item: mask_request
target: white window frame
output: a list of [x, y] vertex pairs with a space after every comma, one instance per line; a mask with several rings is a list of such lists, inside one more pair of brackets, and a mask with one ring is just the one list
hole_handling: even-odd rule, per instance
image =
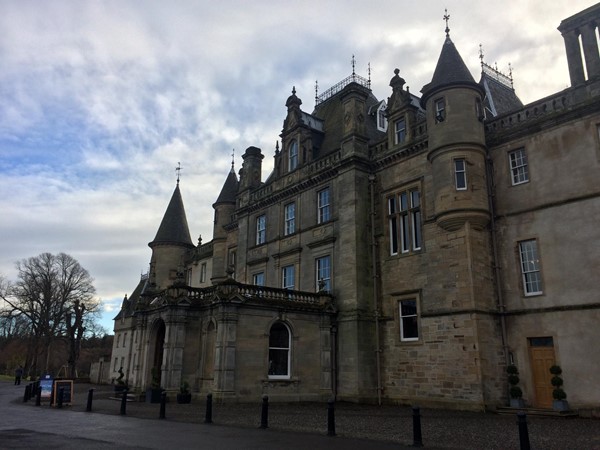
[[296, 140], [294, 140], [290, 142], [288, 153], [288, 171], [291, 172], [295, 170], [298, 166], [298, 144]]
[[[316, 276], [316, 292], [331, 292], [331, 259], [330, 254], [322, 257], [317, 258], [315, 262]], [[320, 288], [321, 282], [323, 282], [323, 289]]]
[[265, 286], [265, 273], [263, 272], [259, 272], [254, 274], [253, 275], [253, 285], [258, 286]]
[[256, 245], [261, 245], [265, 243], [266, 241], [266, 216], [267, 215], [263, 214], [256, 217]]
[[287, 236], [296, 233], [296, 213], [295, 215], [296, 206], [295, 202], [291, 202], [284, 206], [284, 235]]
[[529, 182], [529, 177], [528, 160], [525, 148], [519, 148], [508, 153], [509, 164], [511, 173], [511, 182], [513, 186], [523, 184]]
[[[418, 302], [418, 298], [407, 298], [405, 299], [399, 299], [398, 304], [399, 323], [400, 341], [403, 342], [411, 342], [418, 341], [420, 336]], [[416, 336], [405, 336], [405, 323], [408, 321], [414, 321], [416, 328]], [[403, 305], [408, 305], [412, 303], [414, 303], [414, 313], [405, 311], [403, 313]]]
[[200, 269], [200, 277], [199, 279], [200, 283], [205, 283], [206, 281], [207, 267], [207, 263], [205, 262], [201, 264]]
[[456, 158], [452, 161], [454, 162], [454, 166], [455, 184], [456, 190], [467, 190], [467, 183], [466, 162], [466, 158]]
[[[283, 322], [275, 322], [271, 327], [269, 334], [269, 345], [268, 378], [272, 380], [289, 380], [291, 376], [291, 372], [292, 336], [291, 330], [289, 326]], [[287, 370], [286, 374], [271, 374], [270, 366], [271, 356], [271, 351], [287, 351]], [[288, 343], [287, 347], [281, 347], [271, 346], [271, 329], [276, 325], [283, 325], [287, 331], [288, 337]]]
[[400, 144], [404, 142], [405, 142], [407, 134], [406, 129], [406, 122], [405, 118], [400, 118], [395, 122], [394, 126], [395, 140], [395, 144]]
[[422, 234], [421, 196], [419, 188], [412, 187], [398, 192], [387, 198], [389, 235], [390, 243], [390, 255], [405, 254], [422, 250], [423, 239]]
[[318, 224], [325, 223], [329, 221], [331, 217], [330, 202], [330, 188], [329, 187], [322, 189], [317, 192], [318, 219]]
[[534, 296], [543, 294], [543, 287], [537, 239], [529, 239], [518, 242], [518, 244], [523, 291], [525, 296]]
[[444, 122], [446, 118], [446, 111], [445, 98], [442, 97], [434, 100], [435, 110], [435, 122], [438, 123]]
[[283, 267], [281, 272], [282, 276], [282, 288], [285, 289], [294, 290], [295, 286], [295, 267], [292, 263], [292, 265], [288, 265]]

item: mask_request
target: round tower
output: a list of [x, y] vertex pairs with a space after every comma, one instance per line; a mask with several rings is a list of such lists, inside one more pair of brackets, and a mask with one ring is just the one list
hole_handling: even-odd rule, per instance
[[150, 262], [152, 287], [159, 290], [164, 289], [172, 285], [183, 270], [184, 260], [185, 255], [188, 250], [194, 247], [190, 235], [184, 207], [179, 187], [179, 182], [178, 182], [156, 235], [153, 241], [148, 244], [152, 251], [151, 264]]
[[449, 30], [446, 28], [446, 38], [431, 82], [423, 87], [421, 103], [426, 112], [429, 143], [428, 158], [432, 165], [435, 196], [434, 210], [437, 224], [448, 231], [460, 228], [467, 220], [476, 228], [483, 228], [489, 221], [489, 212], [486, 181], [486, 152], [482, 106], [483, 90], [474, 80], [449, 36]]

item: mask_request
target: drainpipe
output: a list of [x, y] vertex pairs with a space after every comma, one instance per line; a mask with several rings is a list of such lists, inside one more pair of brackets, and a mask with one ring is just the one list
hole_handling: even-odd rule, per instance
[[489, 208], [491, 213], [491, 220], [490, 224], [491, 228], [491, 236], [492, 242], [493, 260], [496, 282], [496, 292], [500, 314], [500, 318], [502, 339], [502, 344], [504, 351], [506, 365], [510, 364], [509, 351], [507, 340], [507, 333], [505, 313], [506, 309], [503, 297], [501, 283], [501, 272], [498, 259], [496, 232], [495, 210], [494, 201], [493, 162], [489, 154], [486, 157], [486, 167], [487, 175], [486, 180], [487, 184]]
[[370, 215], [371, 233], [372, 267], [372, 281], [373, 297], [375, 305], [375, 315], [376, 363], [377, 391], [378, 405], [381, 405], [382, 390], [381, 377], [381, 359], [380, 336], [379, 324], [380, 318], [380, 306], [377, 285], [378, 287], [378, 277], [376, 260], [377, 252], [377, 244], [375, 236], [375, 182], [376, 178], [374, 174], [369, 174], [369, 181], [371, 205]]

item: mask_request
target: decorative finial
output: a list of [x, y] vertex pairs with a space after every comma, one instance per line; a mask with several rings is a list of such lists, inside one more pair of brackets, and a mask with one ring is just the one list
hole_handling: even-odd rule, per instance
[[480, 42], [479, 47], [479, 57], [482, 69], [483, 71], [484, 58], [484, 54], [482, 45]]
[[371, 66], [369, 61], [368, 66], [368, 86], [370, 89], [371, 85]]
[[234, 171], [234, 163], [235, 149], [232, 149], [232, 155], [231, 153], [232, 158], [231, 165], [231, 170]]
[[316, 80], [315, 83], [315, 104], [317, 104], [318, 100], [318, 80]]
[[176, 169], [175, 170], [177, 173], [177, 184], [179, 184], [180, 178], [180, 170], [181, 172], [180, 162], [178, 162], [178, 165]]
[[293, 86], [292, 93], [294, 96], [296, 93], [296, 91], [295, 86]]
[[446, 24], [445, 33], [446, 31], [446, 37], [449, 37], [449, 32], [450, 30], [448, 25], [450, 17], [449, 13], [448, 15], [447, 7], [445, 10], [445, 15], [443, 16], [443, 20], [445, 20]]
[[279, 142], [277, 139], [276, 144], [275, 155], [278, 155], [279, 153]]
[[355, 55], [353, 53], [351, 61], [352, 67], [352, 75], [354, 78], [355, 74], [355, 63], [356, 63], [355, 59]]
[[197, 245], [199, 248], [202, 244], [202, 237], [200, 233], [198, 240], [198, 245]]
[[510, 62], [508, 63], [509, 71], [509, 78], [511, 83], [511, 87], [513, 90], [514, 92], [514, 86], [512, 70], [512, 66]]

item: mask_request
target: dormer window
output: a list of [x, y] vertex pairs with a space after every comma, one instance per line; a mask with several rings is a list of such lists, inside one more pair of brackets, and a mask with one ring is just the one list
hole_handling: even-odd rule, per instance
[[298, 165], [298, 145], [296, 141], [295, 140], [290, 143], [289, 149], [288, 162], [288, 171], [290, 172], [296, 169]]
[[387, 132], [388, 122], [386, 116], [386, 110], [387, 106], [385, 102], [386, 101], [381, 101], [381, 102], [377, 110], [377, 127], [379, 131]]
[[446, 116], [445, 106], [445, 102], [444, 98], [440, 98], [435, 100], [434, 105], [435, 103], [435, 122], [438, 123], [442, 122], [445, 120]]
[[395, 122], [395, 144], [399, 144], [403, 143], [406, 139], [406, 122], [404, 118], [402, 118]]

